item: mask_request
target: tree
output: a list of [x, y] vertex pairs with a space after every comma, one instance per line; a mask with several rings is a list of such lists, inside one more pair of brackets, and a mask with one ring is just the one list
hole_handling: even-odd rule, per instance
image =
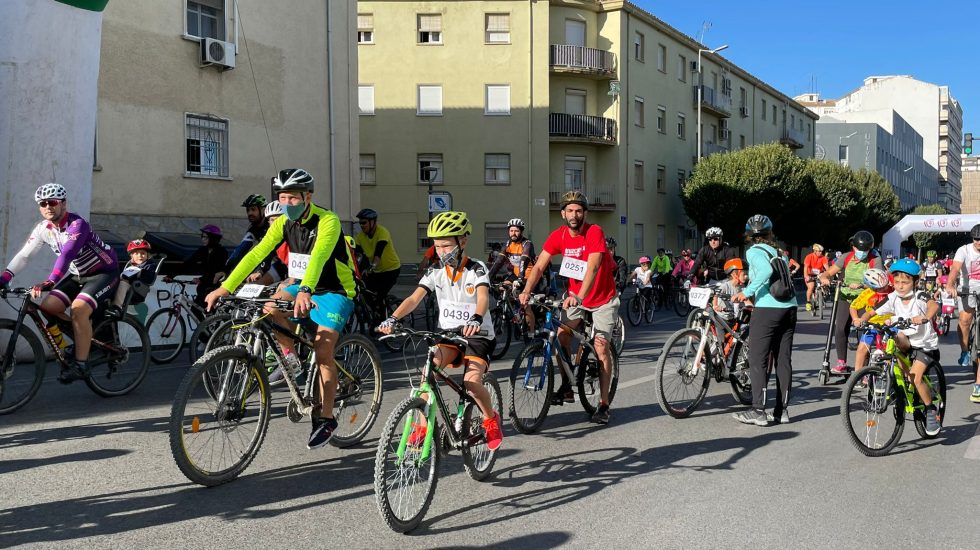
[[871, 171], [862, 168], [854, 173], [855, 182], [861, 192], [861, 202], [864, 212], [860, 220], [863, 228], [875, 235], [881, 235], [897, 222], [901, 216], [901, 202], [889, 183], [879, 174], [875, 171]]
[[805, 162], [807, 170], [813, 180], [820, 197], [810, 217], [818, 222], [813, 224], [812, 240], [834, 246], [846, 242], [849, 236], [856, 230], [852, 225], [854, 221], [860, 219], [864, 214], [862, 203], [862, 192], [855, 183], [853, 171], [837, 162], [809, 159]]

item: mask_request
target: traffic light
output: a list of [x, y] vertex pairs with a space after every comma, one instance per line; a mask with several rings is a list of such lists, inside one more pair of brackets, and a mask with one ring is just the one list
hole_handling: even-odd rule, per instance
[[964, 136], [964, 154], [968, 155], [972, 155], [973, 148], [972, 146], [973, 142], [973, 138], [972, 133], [965, 133]]

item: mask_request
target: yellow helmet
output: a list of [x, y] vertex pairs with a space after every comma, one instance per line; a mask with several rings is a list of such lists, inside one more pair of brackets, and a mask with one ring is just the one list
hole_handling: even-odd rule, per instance
[[472, 225], [469, 221], [465, 212], [451, 211], [447, 211], [437, 215], [430, 221], [427, 231], [427, 237], [435, 239], [442, 238], [459, 237], [467, 235], [472, 232]]
[[560, 209], [564, 209], [569, 204], [579, 204], [583, 209], [588, 210], [589, 205], [587, 197], [580, 191], [576, 190], [572, 190], [567, 192], [561, 196], [560, 203]]

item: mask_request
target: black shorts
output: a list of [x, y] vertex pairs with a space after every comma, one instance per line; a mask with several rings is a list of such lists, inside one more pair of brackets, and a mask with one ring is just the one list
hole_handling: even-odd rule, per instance
[[[489, 339], [477, 337], [466, 338], [467, 343], [463, 351], [462, 357], [455, 360], [452, 366], [455, 367], [461, 366], [465, 359], [473, 358], [481, 361], [488, 366], [490, 365], [490, 355], [495, 346], [495, 339]], [[459, 347], [445, 344], [441, 344], [458, 351]]]
[[933, 362], [939, 363], [940, 357], [940, 353], [939, 349], [931, 350], [924, 350], [920, 348], [912, 347], [909, 354], [908, 353], [911, 362], [920, 361], [928, 366]]
[[112, 298], [111, 292], [118, 284], [118, 272], [112, 271], [83, 276], [69, 275], [63, 279], [51, 290], [50, 295], [58, 297], [68, 308], [75, 299], [85, 301], [95, 311], [100, 304]]

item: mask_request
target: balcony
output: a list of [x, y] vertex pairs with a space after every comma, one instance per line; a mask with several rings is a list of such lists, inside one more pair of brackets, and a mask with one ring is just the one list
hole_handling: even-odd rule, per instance
[[709, 142], [703, 144], [702, 149], [702, 154], [706, 157], [715, 154], [729, 153], [728, 147], [714, 143]]
[[792, 149], [799, 149], [803, 147], [805, 143], [805, 136], [803, 132], [789, 127], [784, 127], [780, 139], [780, 144], [786, 145]]
[[581, 186], [579, 185], [569, 186], [564, 183], [551, 183], [549, 193], [549, 200], [551, 209], [555, 210], [559, 208], [561, 196], [567, 192], [573, 190], [578, 190], [583, 192], [589, 200], [589, 209], [599, 211], [610, 211], [615, 209], [616, 203], [615, 187], [612, 185], [600, 185], [596, 184]]
[[612, 52], [586, 47], [571, 45], [554, 45], [550, 45], [550, 67], [553, 72], [562, 73], [572, 73], [602, 79], [616, 77], [616, 56]]
[[[719, 93], [712, 87], [702, 86], [701, 108], [705, 111], [713, 114], [719, 117], [726, 118], [730, 117], [732, 112], [732, 99], [730, 95]], [[692, 89], [693, 93], [693, 98], [696, 108], [698, 99], [697, 94], [699, 88], [695, 85]]]
[[616, 120], [595, 116], [560, 113], [549, 113], [549, 133], [551, 142], [564, 142], [589, 143], [607, 145], [615, 145], [617, 141]]

